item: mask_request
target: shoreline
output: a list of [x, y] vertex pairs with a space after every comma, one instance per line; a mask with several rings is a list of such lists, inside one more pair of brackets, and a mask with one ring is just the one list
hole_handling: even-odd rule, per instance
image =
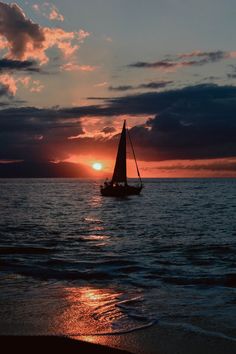
[[78, 339], [108, 346], [114, 348], [125, 350], [134, 354], [214, 354], [231, 354], [236, 352], [236, 339], [229, 339], [212, 335], [206, 332], [205, 334], [192, 330], [188, 330], [174, 324], [170, 325], [162, 323], [163, 324], [158, 324], [145, 329], [119, 335], [99, 336], [95, 336], [77, 337]]

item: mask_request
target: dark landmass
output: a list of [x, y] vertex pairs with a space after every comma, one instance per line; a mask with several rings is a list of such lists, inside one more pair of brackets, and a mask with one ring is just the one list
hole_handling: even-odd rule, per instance
[[91, 354], [129, 354], [131, 353], [126, 351], [115, 349], [101, 345], [94, 344], [77, 340], [70, 339], [65, 337], [43, 336], [0, 336], [0, 344], [3, 351], [7, 353], [18, 353], [31, 354], [35, 352], [45, 353], [49, 352], [71, 354], [76, 353]]
[[19, 162], [17, 163], [0, 163], [0, 178], [87, 178], [91, 177], [91, 169], [88, 167], [80, 164], [64, 162], [59, 163], [41, 162]]

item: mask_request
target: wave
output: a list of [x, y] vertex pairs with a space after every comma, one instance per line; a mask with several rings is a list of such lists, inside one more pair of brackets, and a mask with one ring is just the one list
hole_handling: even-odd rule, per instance
[[68, 333], [56, 334], [59, 335], [72, 337], [83, 336], [108, 336], [117, 335], [126, 334], [141, 330], [148, 328], [158, 323], [158, 321], [159, 320], [155, 319], [153, 320], [152, 320], [147, 323], [140, 325], [133, 326], [132, 328], [126, 329], [114, 330], [110, 332], [109, 331], [105, 332], [91, 333]]
[[189, 285], [210, 286], [221, 286], [235, 288], [236, 286], [236, 274], [228, 274], [222, 277], [216, 277], [208, 278], [210, 277], [199, 278], [195, 278], [175, 277], [162, 277], [162, 280], [165, 282], [177, 285], [181, 285], [185, 286]]
[[30, 254], [34, 255], [39, 254], [46, 254], [53, 253], [54, 251], [54, 250], [50, 248], [34, 247], [0, 247], [0, 255], [7, 255], [20, 254], [24, 255], [25, 254]]
[[92, 280], [96, 281], [101, 280], [111, 280], [115, 277], [113, 275], [107, 272], [99, 271], [90, 272], [86, 271], [68, 270], [61, 270], [51, 269], [40, 266], [36, 266], [35, 265], [33, 269], [32, 266], [22, 265], [18, 262], [3, 262], [2, 267], [2, 271], [13, 272], [21, 275], [39, 279], [40, 280], [48, 280], [52, 279], [61, 280]]

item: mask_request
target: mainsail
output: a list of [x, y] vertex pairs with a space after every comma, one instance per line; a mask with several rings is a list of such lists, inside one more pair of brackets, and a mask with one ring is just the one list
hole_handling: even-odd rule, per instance
[[120, 139], [117, 155], [116, 162], [112, 179], [112, 183], [117, 183], [122, 182], [126, 184], [127, 184], [127, 180], [126, 161], [126, 123], [124, 120], [124, 123]]
[[[139, 195], [143, 187], [134, 150], [130, 135], [128, 129], [126, 129], [126, 123], [124, 120], [124, 123], [120, 138], [118, 149], [115, 166], [113, 176], [111, 182], [107, 181], [104, 182], [104, 185], [101, 186], [101, 195], [105, 196], [123, 197], [131, 195]], [[128, 132], [130, 142], [136, 165], [138, 176], [139, 176], [140, 184], [137, 186], [127, 185], [126, 157], [126, 132]]]

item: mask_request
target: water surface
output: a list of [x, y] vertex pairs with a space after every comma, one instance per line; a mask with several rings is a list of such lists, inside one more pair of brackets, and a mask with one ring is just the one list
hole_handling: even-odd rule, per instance
[[145, 181], [145, 188], [140, 196], [134, 196], [124, 199], [106, 198], [99, 195], [99, 181], [51, 179], [21, 180], [0, 180], [0, 265], [1, 269], [0, 284], [0, 334], [54, 334], [87, 335], [110, 333], [121, 333], [162, 323], [184, 327], [187, 331], [197, 330], [201, 333], [211, 333], [217, 336], [225, 336], [231, 340], [236, 338], [235, 302], [236, 270], [236, 206], [235, 201], [236, 179], [157, 179]]

